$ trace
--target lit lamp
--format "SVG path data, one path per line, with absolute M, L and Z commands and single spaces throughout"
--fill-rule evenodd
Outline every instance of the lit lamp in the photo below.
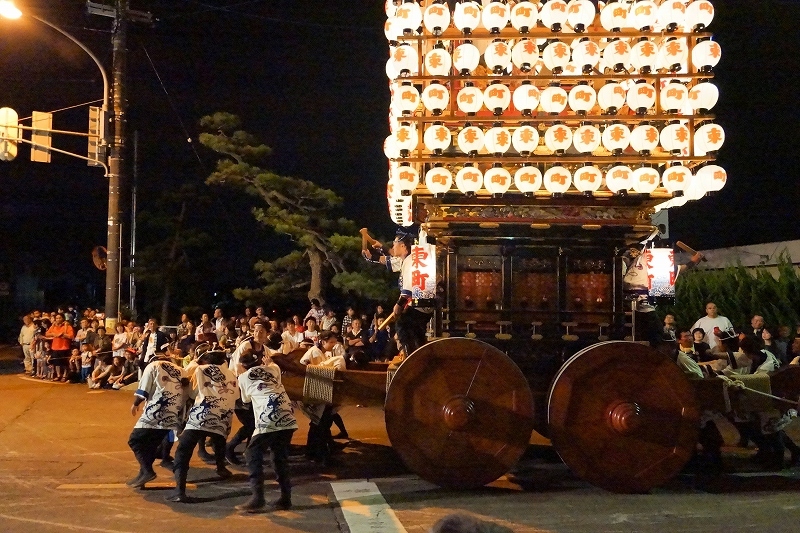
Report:
M 580 153 L 590 153 L 597 149 L 600 145 L 602 134 L 596 126 L 588 124 L 586 124 L 577 128 L 573 134 L 573 144 L 576 150 Z
M 708 81 L 701 81 L 689 90 L 689 94 L 688 98 L 692 108 L 698 113 L 702 114 L 706 113 L 716 105 L 719 95 L 719 91 L 715 84 Z
M 530 80 L 524 80 L 521 85 L 516 88 L 512 95 L 512 100 L 515 107 L 517 109 L 525 116 L 530 116 L 534 110 L 538 107 L 541 94 L 538 88 L 531 84 Z
M 400 25 L 402 33 L 405 35 L 410 35 L 416 32 L 421 25 L 422 21 L 422 12 L 420 6 L 413 0 L 405 0 L 401 5 L 396 8 L 394 16 L 396 22 Z
M 591 196 L 601 187 L 603 175 L 601 171 L 596 166 L 587 165 L 576 170 L 573 176 L 573 181 L 576 189 L 584 193 L 585 196 Z
M 547 148 L 557 155 L 563 155 L 572 144 L 573 136 L 571 129 L 563 124 L 554 124 L 545 131 L 545 144 Z
M 706 165 L 698 170 L 695 175 L 695 179 L 703 183 L 703 188 L 707 194 L 713 193 L 720 190 L 725 186 L 727 179 L 727 173 L 722 167 L 715 165 Z
M 541 188 L 543 179 L 541 172 L 537 167 L 531 166 L 523 166 L 516 171 L 514 175 L 514 183 L 518 190 L 523 193 L 526 197 L 531 197 Z
M 482 17 L 483 25 L 493 34 L 499 34 L 501 29 L 505 28 L 509 21 L 510 14 L 509 11 L 509 7 L 506 3 L 497 1 L 491 1 L 483 7 Z
M 697 0 L 687 5 L 685 14 L 686 26 L 692 30 L 697 32 L 702 31 L 710 25 L 714 17 L 714 8 L 710 1 L 704 0 Z
M 436 166 L 428 170 L 425 175 L 425 184 L 429 191 L 437 197 L 441 197 L 450 190 L 453 182 L 452 172 L 438 164 Z
M 494 115 L 497 116 L 501 115 L 507 109 L 511 102 L 511 93 L 508 87 L 498 81 L 496 81 L 489 85 L 485 90 L 483 94 L 483 98 L 484 104 L 488 109 L 492 110 Z
M 678 123 L 673 123 L 663 128 L 660 133 L 659 138 L 660 143 L 663 149 L 674 155 L 679 155 L 689 148 L 689 130 L 685 125 Z
M 450 9 L 445 0 L 437 0 L 426 8 L 423 14 L 423 23 L 425 28 L 432 34 L 437 36 L 441 35 L 446 28 L 450 25 L 451 15 Z
M 630 7 L 630 14 L 632 18 L 632 25 L 634 28 L 644 32 L 647 31 L 651 31 L 657 19 L 658 13 L 658 6 L 651 0 L 636 0 Z
M 638 42 L 631 47 L 629 58 L 632 66 L 640 73 L 646 75 L 656 69 L 658 57 L 658 49 L 653 41 L 650 40 L 646 37 L 642 37 Z
M 481 8 L 478 2 L 472 1 L 463 1 L 456 4 L 453 16 L 453 22 L 456 28 L 462 31 L 463 35 L 470 35 L 475 28 L 481 23 Z
M 628 26 L 627 20 L 628 14 L 628 10 L 627 5 L 616 1 L 609 1 L 602 9 L 600 15 L 600 22 L 602 27 L 607 31 L 614 32 L 618 32 L 623 28 Z
M 419 91 L 409 82 L 403 82 L 403 84 L 394 87 L 392 98 L 392 104 L 394 108 L 400 111 L 402 115 L 410 115 L 418 106 L 420 99 Z
M 694 146 L 695 156 L 704 156 L 708 154 L 715 155 L 723 145 L 725 138 L 725 134 L 723 128 L 717 124 L 711 123 L 706 123 L 695 131 L 694 142 Z
M 383 145 L 384 153 L 389 160 L 400 158 L 400 148 L 398 147 L 393 134 L 390 134 L 385 140 Z
M 604 132 L 603 130 L 601 141 L 604 147 L 616 156 L 621 154 L 629 145 L 631 132 L 627 125 L 619 122 L 615 122 L 605 127 Z
M 424 59 L 425 69 L 429 76 L 449 76 L 452 68 L 452 59 L 450 55 L 444 47 L 437 44 L 435 47 L 427 52 Z
M 567 22 L 573 28 L 576 33 L 581 33 L 585 32 L 587 27 L 593 23 L 596 12 L 594 4 L 588 0 L 571 0 L 568 4 Z
M 692 51 L 691 59 L 693 66 L 703 73 L 709 73 L 718 63 L 721 57 L 721 47 L 716 41 L 706 40 L 696 44 Z
M 679 163 L 674 163 L 673 166 L 666 168 L 662 175 L 662 183 L 667 192 L 678 195 L 682 195 L 684 191 L 688 188 L 693 177 L 690 169 Z
M 462 152 L 471 156 L 477 155 L 477 153 L 484 147 L 484 132 L 479 128 L 466 123 L 464 128 L 459 133 L 457 137 L 457 146 Z
M 655 104 L 656 96 L 655 88 L 650 84 L 641 79 L 628 90 L 626 99 L 629 107 L 636 111 L 637 115 L 645 115 L 651 107 Z
M 489 44 L 484 53 L 484 60 L 488 68 L 490 68 L 494 74 L 501 74 L 511 67 L 512 61 L 512 49 L 508 42 L 501 39 L 496 39 Z
M 541 106 L 544 111 L 552 115 L 557 115 L 563 111 L 566 107 L 568 102 L 568 95 L 564 89 L 562 88 L 556 82 L 546 88 L 541 92 L 540 103 Z
M 546 171 L 543 177 L 544 188 L 551 193 L 553 197 L 560 197 L 568 191 L 572 183 L 572 176 L 570 171 L 565 167 L 558 165 L 552 167 Z
M 685 3 L 681 0 L 664 0 L 658 10 L 657 24 L 666 29 L 667 32 L 674 32 L 685 24 Z
M 449 104 L 449 91 L 447 87 L 437 82 L 433 82 L 426 87 L 423 91 L 421 97 L 424 107 L 436 116 L 437 116 L 442 114 L 443 110 L 447 108 Z
M 451 133 L 449 129 L 440 122 L 436 122 L 427 128 L 423 135 L 423 140 L 425 147 L 436 155 L 440 155 L 451 145 Z
M 452 56 L 453 64 L 458 72 L 463 76 L 467 76 L 478 67 L 481 55 L 479 50 L 470 42 L 465 42 L 458 46 L 454 51 Z
M 398 73 L 401 76 L 413 76 L 419 74 L 419 58 L 416 49 L 407 43 L 402 43 L 396 47 L 392 53 L 393 71 Z
M 628 190 L 632 187 L 632 180 L 633 172 L 628 166 L 622 165 L 617 165 L 607 171 L 605 177 L 606 187 L 613 193 L 622 196 L 626 195 Z
M 526 157 L 533 153 L 539 142 L 539 135 L 537 130 L 531 126 L 526 124 L 524 124 L 517 128 L 512 135 L 512 145 L 519 154 Z
M 673 114 L 678 113 L 685 105 L 688 100 L 688 90 L 679 80 L 672 80 L 671 82 L 666 84 L 660 91 L 660 100 L 661 108 L 668 113 Z
M 512 8 L 510 16 L 511 26 L 522 34 L 528 34 L 531 28 L 537 27 L 538 13 L 538 8 L 536 3 L 527 0 L 523 0 L 517 2 Z
M 419 137 L 416 127 L 406 124 L 401 124 L 394 132 L 394 141 L 400 152 L 400 157 L 408 157 L 411 151 L 417 148 Z
M 598 104 L 603 111 L 607 114 L 616 114 L 621 107 L 625 104 L 626 92 L 624 88 L 618 83 L 613 81 L 607 83 L 600 88 L 597 95 Z
M 695 201 L 701 199 L 706 193 L 703 182 L 694 175 L 689 181 L 688 185 L 683 192 L 683 196 L 689 201 Z
M 585 81 L 579 83 L 571 89 L 568 95 L 568 101 L 569 107 L 579 115 L 583 116 L 596 105 L 597 97 L 596 91 Z
M 464 194 L 468 196 L 474 196 L 477 191 L 480 190 L 483 184 L 483 176 L 480 170 L 474 167 L 471 163 L 467 163 L 462 169 L 458 171 L 455 181 L 457 188 Z
M 410 196 L 419 183 L 419 173 L 415 168 L 407 164 L 403 164 L 393 169 L 393 181 L 400 189 L 401 196 Z
M 598 44 L 586 38 L 584 38 L 576 44 L 572 52 L 572 61 L 576 66 L 580 68 L 580 72 L 584 74 L 590 74 L 600 61 L 601 53 Z
M 460 111 L 469 115 L 473 115 L 479 111 L 483 106 L 483 92 L 478 88 L 472 85 L 468 82 L 466 86 L 460 89 L 456 98 L 456 103 Z
M 553 32 L 560 32 L 564 23 L 566 23 L 568 15 L 567 3 L 562 0 L 551 0 L 541 6 L 539 17 L 543 24 Z
M 681 71 L 688 57 L 688 49 L 686 43 L 685 38 L 669 37 L 664 40 L 659 48 L 658 60 L 657 67 L 665 69 L 671 72 L 677 72 Z
M 402 34 L 402 30 L 401 25 L 393 16 L 389 16 L 384 24 L 384 32 L 388 42 L 393 45 L 395 45 Z
M 643 166 L 633 171 L 631 179 L 633 191 L 642 194 L 650 194 L 660 185 L 661 178 L 657 169 L 647 166 Z
M 493 167 L 486 171 L 484 175 L 484 186 L 491 195 L 496 198 L 500 197 L 506 193 L 510 187 L 512 182 L 512 178 L 508 170 L 502 167 L 501 163 L 494 163 Z
M 570 61 L 571 57 L 571 51 L 568 45 L 560 41 L 556 40 L 547 45 L 542 54 L 542 59 L 546 68 L 548 68 L 552 73 L 557 75 L 562 73 L 564 69 Z M 546 6 L 551 4 L 553 2 L 549 2 Z
M 645 156 L 649 155 L 655 150 L 658 145 L 659 139 L 659 131 L 653 126 L 646 122 L 642 122 L 631 131 L 630 146 L 640 154 Z
M 529 39 L 522 39 L 513 46 L 511 55 L 512 63 L 523 72 L 529 72 L 539 59 L 539 54 L 538 47 L 534 41 Z
M 498 157 L 507 152 L 511 146 L 511 134 L 507 128 L 503 127 L 498 123 L 495 123 L 493 127 L 486 132 L 484 138 L 484 145 L 487 151 Z
M 618 73 L 628 70 L 631 66 L 630 59 L 630 48 L 627 42 L 618 39 L 607 44 L 603 51 L 602 63 L 605 68 L 609 68 Z

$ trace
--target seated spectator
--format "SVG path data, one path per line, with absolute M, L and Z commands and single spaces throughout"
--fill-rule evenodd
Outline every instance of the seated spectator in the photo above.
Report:
M 98 359 L 99 362 L 92 372 L 92 373 L 88 381 L 89 388 L 94 389 L 98 389 L 106 385 L 108 379 L 111 375 L 114 366 L 112 362 L 112 356 L 106 356 Z
M 281 336 L 282 338 L 282 353 L 287 354 L 299 348 L 304 338 L 303 332 L 297 332 L 295 323 L 291 321 L 286 324 L 286 327 Z
M 368 332 L 362 328 L 362 323 L 360 318 L 354 318 L 351 323 L 351 330 L 346 336 L 345 343 L 347 354 L 347 359 L 355 363 L 359 366 L 363 366 L 370 358 L 367 352 L 369 347 Z
M 120 377 L 112 383 L 112 387 L 115 391 L 130 384 L 138 382 L 138 368 L 136 354 L 126 353 L 124 357 L 123 371 Z
M 774 357 L 777 358 L 781 365 L 786 365 L 789 361 L 787 358 L 787 345 L 778 339 L 776 337 L 776 333 L 773 327 L 769 326 L 765 326 L 761 331 L 762 345 L 764 350 L 771 352 Z
M 664 325 L 663 329 L 662 340 L 666 342 L 673 342 L 677 341 L 677 334 L 675 322 L 675 318 L 673 314 L 667 314 L 664 319 Z
M 335 315 L 335 311 L 329 308 L 327 308 L 321 322 L 321 329 L 324 331 L 329 331 L 333 325 L 338 325 L 338 320 Z
M 306 327 L 303 333 L 303 339 L 301 342 L 301 347 L 305 347 L 308 348 L 314 345 L 317 341 L 320 332 L 317 328 L 317 321 L 313 318 L 308 318 L 306 321 Z
M 117 390 L 121 386 L 120 384 L 126 372 L 126 362 L 124 357 L 117 356 L 113 356 L 112 361 L 112 367 L 108 376 L 106 383 L 103 388 L 111 388 Z
M 716 360 L 718 358 L 711 354 L 709 345 L 702 340 L 706 337 L 705 331 L 701 328 L 696 328 L 691 332 L 693 339 L 693 350 L 696 355 L 695 360 L 698 362 L 707 362 Z

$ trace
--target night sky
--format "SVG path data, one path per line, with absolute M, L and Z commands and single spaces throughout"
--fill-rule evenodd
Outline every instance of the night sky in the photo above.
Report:
M 277 0 L 245 1 L 131 0 L 131 8 L 151 12 L 158 21 L 153 27 L 132 23 L 129 39 L 128 132 L 139 131 L 139 206 L 146 206 L 164 190 L 188 181 L 201 184 L 213 168 L 215 156 L 186 138 L 197 138 L 197 122 L 203 115 L 222 110 L 242 116 L 244 129 L 257 134 L 274 149 L 270 167 L 279 173 L 312 180 L 339 193 L 347 201 L 348 217 L 385 235 L 393 231 L 385 203 L 386 163 L 381 147 L 388 130 L 388 88 L 384 70 L 388 47 L 383 32 L 383 0 L 362 2 Z M 727 135 L 718 163 L 728 171 L 728 185 L 717 196 L 690 203 L 671 214 L 671 236 L 699 249 L 800 238 L 797 132 L 797 85 L 800 68 L 800 7 L 797 2 L 773 1 L 754 2 L 715 2 L 716 17 L 710 29 L 722 46 L 723 57 L 716 70 L 721 99 L 714 110 Z M 91 247 L 105 244 L 107 186 L 100 170 L 57 154 L 49 165 L 28 162 L 29 150 L 22 146 L 17 161 L 0 164 L 0 222 L 5 232 L 0 249 L 0 278 L 24 272 L 74 274 L 102 293 L 103 275 L 90 265 Z M 99 98 L 103 87 L 96 67 L 82 51 L 45 26 L 28 18 L 15 21 L 0 20 L 0 106 L 12 107 L 24 118 L 34 110 L 57 110 Z M 228 277 L 209 281 L 209 291 L 250 284 L 252 262 L 270 244 L 269 236 L 255 229 L 245 203 L 223 192 L 204 216 L 215 218 L 226 228 L 228 251 L 239 258 Z M 16 5 L 60 25 L 88 45 L 111 70 L 111 19 L 87 15 L 81 0 L 30 0 Z M 54 128 L 86 131 L 86 107 L 55 114 Z M 85 141 L 57 138 L 53 145 L 85 154 Z M 123 242 L 128 247 L 129 196 L 125 188 Z

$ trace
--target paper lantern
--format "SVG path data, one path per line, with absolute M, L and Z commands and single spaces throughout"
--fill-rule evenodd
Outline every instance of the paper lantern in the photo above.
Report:
M 685 25 L 685 3 L 681 0 L 664 0 L 658 10 L 657 25 L 664 28 L 669 32 L 673 32 Z
M 512 48 L 507 41 L 497 39 L 488 45 L 484 54 L 484 60 L 487 66 L 493 73 L 498 74 L 502 73 L 510 68 L 512 63 Z
M 664 150 L 676 155 L 684 153 L 689 147 L 689 130 L 684 124 L 670 124 L 662 129 L 660 133 L 660 143 Z
M 447 169 L 441 166 L 435 166 L 427 171 L 425 175 L 425 185 L 431 193 L 436 195 L 443 194 L 449 191 L 452 186 L 453 180 L 452 173 Z
M 400 149 L 396 142 L 394 135 L 390 133 L 390 135 L 386 137 L 383 147 L 384 147 L 384 153 L 388 159 L 396 159 L 400 157 Z
M 513 46 L 511 55 L 512 63 L 523 72 L 530 72 L 533 67 L 539 59 L 538 47 L 535 42 L 529 39 L 522 39 Z
M 699 169 L 695 175 L 695 179 L 701 182 L 705 191 L 708 192 L 715 192 L 720 190 L 725 186 L 727 179 L 727 173 L 722 167 L 715 165 L 706 165 Z
M 630 146 L 642 155 L 648 155 L 654 151 L 658 145 L 659 139 L 659 133 L 657 129 L 651 125 L 647 124 L 640 124 L 631 131 L 630 142 Z
M 401 26 L 401 31 L 405 34 L 411 34 L 415 33 L 422 23 L 422 11 L 419 5 L 415 2 L 404 2 L 395 9 L 394 20 Z
M 396 145 L 401 152 L 401 156 L 406 157 L 408 152 L 416 149 L 419 141 L 419 136 L 416 127 L 407 124 L 401 126 L 395 130 L 394 135 Z
M 702 31 L 711 24 L 714 16 L 714 8 L 711 2 L 706 0 L 697 0 L 687 5 L 685 13 L 686 26 L 693 31 Z
M 609 2 L 601 9 L 600 22 L 602 27 L 607 31 L 619 31 L 623 28 L 628 27 L 627 19 L 628 15 L 628 6 L 620 2 Z
M 458 93 L 456 102 L 459 109 L 463 112 L 469 114 L 477 113 L 483 107 L 483 92 L 478 88 L 474 86 L 465 86 Z
M 467 42 L 458 46 L 454 51 L 452 56 L 453 64 L 458 72 L 462 75 L 468 75 L 477 68 L 480 60 L 480 50 L 471 43 Z
M 546 67 L 555 74 L 560 74 L 571 59 L 571 51 L 568 45 L 560 41 L 554 41 L 545 48 L 542 54 L 542 59 Z M 551 5 L 549 3 L 545 5 Z
M 633 171 L 632 178 L 632 186 L 634 191 L 641 194 L 650 194 L 660 185 L 660 176 L 657 169 L 644 166 Z
M 393 56 L 391 56 L 386 63 L 385 71 L 387 76 L 390 80 L 395 80 L 401 73 L 396 69 L 396 65 Z M 390 52 L 391 50 L 393 55 L 393 47 L 390 47 Z
M 602 86 L 598 92 L 597 97 L 598 103 L 603 111 L 610 114 L 616 114 L 619 109 L 625 104 L 626 92 L 620 84 L 615 82 L 610 82 Z
M 505 28 L 509 21 L 510 13 L 508 5 L 497 1 L 491 1 L 483 7 L 482 15 L 482 19 L 484 27 L 490 30 L 491 33 L 499 33 L 501 29 Z
M 631 133 L 627 125 L 622 123 L 614 123 L 607 126 L 603 132 L 601 141 L 604 147 L 616 155 L 621 154 L 629 146 Z
M 648 74 L 657 68 L 659 50 L 653 41 L 646 38 L 642 38 L 631 48 L 629 56 L 630 62 L 633 68 L 637 69 L 641 74 Z
M 660 103 L 662 111 L 666 111 L 675 113 L 684 108 L 688 101 L 688 90 L 681 82 L 672 82 L 667 84 L 660 90 Z
M 704 196 L 706 192 L 704 188 L 704 183 L 697 179 L 696 176 L 692 176 L 692 177 L 689 181 L 688 186 L 684 189 L 683 193 L 683 197 L 690 201 L 695 201 L 700 199 Z
M 394 71 L 398 72 L 400 76 L 409 75 L 413 76 L 419 74 L 419 58 L 416 49 L 407 43 L 402 43 L 393 50 L 392 58 Z
M 560 32 L 562 26 L 567 20 L 568 13 L 567 10 L 567 3 L 562 0 L 551 0 L 541 6 L 539 17 L 543 24 L 553 32 Z
M 665 189 L 670 193 L 682 192 L 688 188 L 693 177 L 690 169 L 682 165 L 679 164 L 665 169 L 662 175 L 662 183 Z
M 695 131 L 694 140 L 694 156 L 704 156 L 709 153 L 717 153 L 723 144 L 725 139 L 725 134 L 723 129 L 719 124 L 709 123 L 702 126 Z
M 537 167 L 531 166 L 523 166 L 516 171 L 514 175 L 514 183 L 519 191 L 527 195 L 531 195 L 536 191 L 540 189 L 542 184 L 543 178 L 541 172 Z
M 567 10 L 567 23 L 578 33 L 583 33 L 593 23 L 596 12 L 594 4 L 588 0 L 572 0 L 568 3 Z
M 506 193 L 512 184 L 512 178 L 509 172 L 498 163 L 494 166 L 486 171 L 483 177 L 484 186 L 491 195 L 501 195 Z
M 591 72 L 594 67 L 598 65 L 601 57 L 601 52 L 600 48 L 596 42 L 586 39 L 576 44 L 572 52 L 572 62 L 580 69 L 576 74 Z
M 643 31 L 649 31 L 655 24 L 658 14 L 658 6 L 651 0 L 637 0 L 631 4 L 629 14 L 633 28 Z
M 545 112 L 555 115 L 559 114 L 566 108 L 568 101 L 568 96 L 565 90 L 559 86 L 549 86 L 541 92 L 540 99 L 540 105 Z
M 479 3 L 474 1 L 464 1 L 456 4 L 453 15 L 453 22 L 456 28 L 460 30 L 465 34 L 469 34 L 481 23 L 481 8 Z
M 613 193 L 627 192 L 631 188 L 633 172 L 628 166 L 623 165 L 619 165 L 613 167 L 606 172 L 605 180 L 607 188 Z
M 394 174 L 393 179 L 395 183 L 400 189 L 402 195 L 406 195 L 410 192 L 414 191 L 419 183 L 419 174 L 416 168 L 406 164 L 398 166 L 394 170 Z
M 412 196 L 396 196 L 390 199 L 389 209 L 391 218 L 394 223 L 400 226 L 408 226 L 414 223 L 412 207 Z
M 523 156 L 527 156 L 534 152 L 538 145 L 539 141 L 539 135 L 537 130 L 533 127 L 529 125 L 523 125 L 515 129 L 512 135 L 512 145 L 519 154 Z
M 545 144 L 548 149 L 557 154 L 563 154 L 572 144 L 573 136 L 570 128 L 562 124 L 556 124 L 549 127 L 545 132 Z
M 483 184 L 483 176 L 480 170 L 472 166 L 465 166 L 456 174 L 455 182 L 458 189 L 464 194 L 471 195 L 480 190 Z
M 579 114 L 584 115 L 595 106 L 596 100 L 597 98 L 595 90 L 588 84 L 581 84 L 579 83 L 570 90 L 568 97 L 568 103 L 570 108 Z
M 603 62 L 606 67 L 611 69 L 615 72 L 621 72 L 628 69 L 630 65 L 630 48 L 627 42 L 620 40 L 616 40 L 610 43 L 603 49 Z
M 573 182 L 577 190 L 585 193 L 590 192 L 594 192 L 598 190 L 602 184 L 603 178 L 602 172 L 596 166 L 585 166 L 575 170 L 573 177 Z
M 554 166 L 546 171 L 543 177 L 543 182 L 546 190 L 555 194 L 562 194 L 568 191 L 572 183 L 572 176 L 569 170 L 562 166 Z
M 515 107 L 524 115 L 531 115 L 533 111 L 538 107 L 541 94 L 538 88 L 526 80 L 522 82 L 522 84 L 515 89 L 512 95 L 512 100 Z
M 427 128 L 423 135 L 423 141 L 426 148 L 439 155 L 451 145 L 451 133 L 447 127 L 437 122 Z
M 433 76 L 450 76 L 452 65 L 452 59 L 449 53 L 443 48 L 436 47 L 430 50 L 425 54 L 424 63 L 427 74 Z
M 449 106 L 449 91 L 446 86 L 439 83 L 432 83 L 423 90 L 421 97 L 424 106 L 435 115 L 439 115 Z
M 599 147 L 602 135 L 598 128 L 593 125 L 584 125 L 577 128 L 573 134 L 573 144 L 576 150 L 580 153 L 591 153 Z
M 719 90 L 713 83 L 707 81 L 703 82 L 699 82 L 689 90 L 689 103 L 696 113 L 706 113 L 716 105 L 719 95 Z
M 386 0 L 385 3 L 384 9 L 387 17 L 393 17 L 395 12 L 397 8 L 397 6 L 394 1 L 395 0 Z
M 501 83 L 497 82 L 488 86 L 483 93 L 483 100 L 484 104 L 488 109 L 492 110 L 495 115 L 500 115 L 507 109 L 511 102 L 511 93 L 508 87 Z
M 457 144 L 459 149 L 466 154 L 475 154 L 483 148 L 484 144 L 484 134 L 482 130 L 474 126 L 467 126 L 460 131 L 457 138 Z
M 634 84 L 628 91 L 626 99 L 629 107 L 637 112 L 637 114 L 643 115 L 655 104 L 656 96 L 656 91 L 652 85 L 643 81 Z
M 394 18 L 395 17 L 390 16 L 384 24 L 384 32 L 387 39 L 390 43 L 398 40 L 402 34 L 402 30 L 401 23 Z
M 721 57 L 721 46 L 715 41 L 707 40 L 696 44 L 693 49 L 691 59 L 693 66 L 702 72 L 710 72 L 718 63 Z
M 446 3 L 433 3 L 428 5 L 423 14 L 423 22 L 425 29 L 434 35 L 440 35 L 450 25 L 451 15 L 449 7 Z
M 484 145 L 487 151 L 496 155 L 499 155 L 503 154 L 509 150 L 511 146 L 511 133 L 507 128 L 499 126 L 494 126 L 484 133 Z
M 417 108 L 420 101 L 420 96 L 418 90 L 408 82 L 406 82 L 401 85 L 393 87 L 392 105 L 403 114 L 409 115 Z
M 663 41 L 659 49 L 657 67 L 663 69 L 669 70 L 671 72 L 678 72 L 683 69 L 688 57 L 688 48 L 684 38 L 670 37 Z
M 515 4 L 511 10 L 510 21 L 513 28 L 523 34 L 527 34 L 531 28 L 535 28 L 537 26 L 538 14 L 538 8 L 536 4 L 532 2 L 523 0 Z

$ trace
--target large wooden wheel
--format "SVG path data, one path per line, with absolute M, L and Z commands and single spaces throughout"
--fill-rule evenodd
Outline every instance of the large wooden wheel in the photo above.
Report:
M 666 482 L 678 473 L 694 452 L 698 436 L 699 411 L 692 386 L 677 365 L 665 356 L 646 346 L 621 340 L 596 344 L 580 351 L 567 361 L 556 376 L 550 391 L 548 411 L 550 434 L 555 449 L 574 473 L 594 485 L 611 491 L 625 493 L 643 493 Z
M 386 397 L 385 414 L 387 432 L 393 447 L 408 467 L 422 478 L 443 487 L 470 488 L 483 486 L 504 474 L 518 461 L 528 445 L 533 427 L 533 413 L 532 396 L 527 382 L 519 369 L 503 352 L 481 341 L 463 338 L 448 338 L 430 342 L 413 353 L 397 370 Z

